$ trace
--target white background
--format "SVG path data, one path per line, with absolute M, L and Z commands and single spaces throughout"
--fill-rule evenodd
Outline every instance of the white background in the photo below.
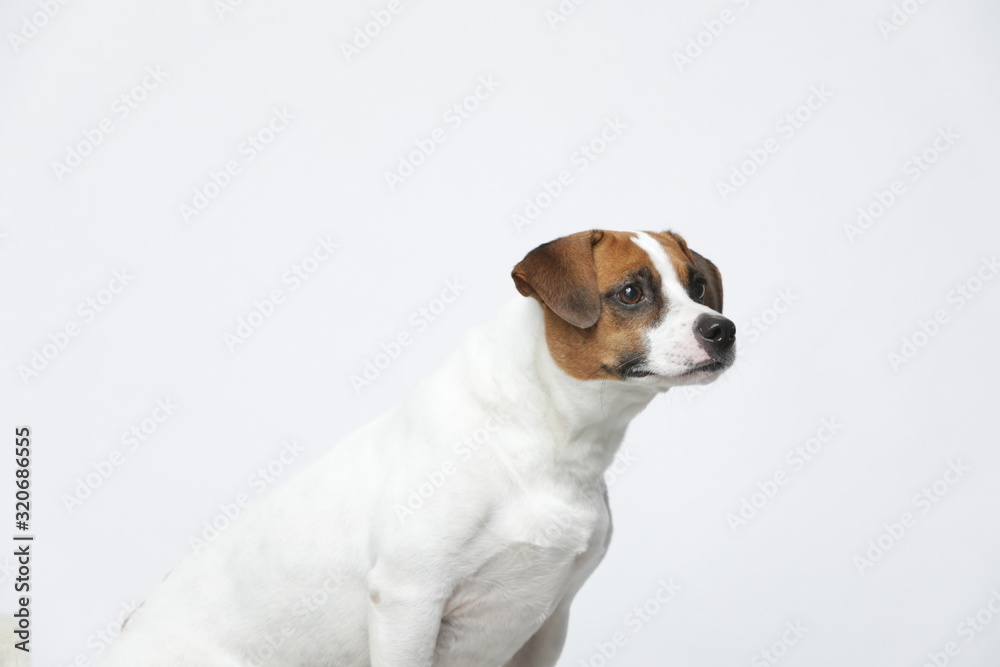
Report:
M 191 549 L 189 540 L 242 492 L 258 497 L 249 479 L 292 439 L 307 448 L 289 470 L 304 467 L 349 431 L 391 406 L 454 348 L 468 327 L 487 321 L 514 292 L 508 271 L 532 246 L 586 228 L 676 230 L 723 270 L 727 314 L 740 325 L 740 360 L 707 392 L 676 391 L 656 400 L 632 426 L 625 443 L 633 462 L 611 487 L 616 529 L 609 556 L 576 600 L 562 666 L 598 665 L 619 631 L 612 665 L 756 665 L 792 621 L 809 628 L 780 665 L 920 665 L 952 640 L 962 651 L 949 664 L 992 667 L 1000 658 L 1000 617 L 969 637 L 958 628 L 1000 589 L 1000 464 L 996 425 L 1000 278 L 976 283 L 981 262 L 1000 253 L 997 213 L 1000 7 L 985 0 L 932 0 L 895 16 L 890 0 L 811 3 L 777 0 L 682 2 L 590 0 L 557 22 L 558 2 L 406 2 L 368 46 L 348 59 L 341 50 L 386 2 L 246 2 L 221 16 L 211 1 L 72 1 L 45 18 L 37 1 L 15 0 L 0 9 L 0 308 L 3 424 L 11 446 L 15 424 L 33 427 L 33 606 L 35 665 L 91 664 L 101 646 L 96 633 L 151 590 Z M 223 339 L 274 289 L 284 290 L 285 302 L 233 352 Z M 350 378 L 402 331 L 414 341 L 362 392 Z M 384 176 L 438 127 L 447 139 L 394 191 Z M 309 255 L 321 235 L 340 244 L 335 254 L 295 291 L 281 276 Z M 202 212 L 186 221 L 179 210 L 231 159 L 241 170 Z M 179 406 L 135 452 L 127 452 L 120 438 L 167 397 Z M 844 426 L 803 469 L 793 473 L 785 454 L 815 436 L 824 417 Z M 744 526 L 734 530 L 727 517 L 779 470 L 790 477 Z M 860 571 L 855 559 L 907 510 L 916 520 L 878 561 Z M 723 198 L 718 186 L 771 137 L 780 147 L 736 191 Z M 905 189 L 872 225 L 851 239 L 844 230 L 898 178 Z M 122 464 L 71 512 L 65 499 L 116 450 L 125 452 Z M 446 111 L 476 91 L 479 77 L 493 77 L 498 87 L 458 128 L 444 120 Z M 511 222 L 565 168 L 573 180 L 527 227 Z M 238 147 L 267 125 L 276 107 L 295 117 L 251 162 Z M 409 320 L 456 278 L 466 290 L 424 331 Z M 926 513 L 912 497 L 941 477 L 955 460 L 970 469 Z M 627 128 L 582 172 L 573 156 L 615 118 Z M 671 578 L 682 589 L 637 630 L 627 615 Z M 134 278 L 89 322 L 78 308 L 123 270 Z M 55 168 L 104 118 L 115 127 L 67 174 Z M 948 318 L 905 364 L 889 362 L 940 308 Z M 949 128 L 958 138 L 914 181 L 911 160 Z M 2 556 L 3 608 L 12 610 L 11 558 Z M 145 98 L 124 119 L 112 106 L 120 96 Z M 131 92 L 157 66 L 167 77 L 152 90 Z M 61 351 L 49 344 L 70 322 L 81 327 Z M 954 289 L 969 280 L 979 291 L 959 308 Z M 791 136 L 777 124 L 796 111 L 805 119 Z M 3 456 L 4 497 L 11 495 L 11 454 Z M 815 87 L 831 94 L 822 105 L 802 107 Z M 37 376 L 18 370 L 47 350 Z M 792 294 L 791 306 L 770 310 L 782 291 Z

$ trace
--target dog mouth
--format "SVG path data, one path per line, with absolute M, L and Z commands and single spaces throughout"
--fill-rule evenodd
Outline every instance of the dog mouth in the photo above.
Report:
M 619 365 L 619 373 L 623 379 L 638 378 L 648 377 L 655 374 L 652 372 L 642 367 L 645 362 L 644 357 L 638 357 L 629 360 Z
M 718 374 L 730 367 L 734 359 L 725 355 L 723 358 L 710 360 L 692 365 L 681 372 L 668 375 L 658 373 L 648 368 L 644 357 L 636 357 L 618 365 L 617 370 L 619 377 L 623 380 L 646 378 L 683 378 L 702 375 L 708 376 Z
M 680 375 L 685 376 L 701 373 L 716 373 L 725 370 L 731 364 L 723 360 L 712 360 L 693 366 Z

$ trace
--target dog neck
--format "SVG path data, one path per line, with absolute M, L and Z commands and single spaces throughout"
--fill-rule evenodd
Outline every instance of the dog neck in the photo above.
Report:
M 613 380 L 580 380 L 572 377 L 560 368 L 549 351 L 545 336 L 542 306 L 533 299 L 521 297 L 508 304 L 484 332 L 488 339 L 472 346 L 479 363 L 485 362 L 484 356 L 492 357 L 486 365 L 488 373 L 480 375 L 480 393 L 494 401 L 498 389 L 504 409 L 517 410 L 517 420 L 535 432 L 551 433 L 555 438 L 551 451 L 532 451 L 532 442 L 517 457 L 530 460 L 532 465 L 550 469 L 550 474 L 567 476 L 596 484 L 613 460 L 629 423 L 656 395 L 656 390 Z

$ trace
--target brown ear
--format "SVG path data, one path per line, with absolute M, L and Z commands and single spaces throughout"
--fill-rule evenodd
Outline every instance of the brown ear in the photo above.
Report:
M 595 230 L 569 235 L 542 245 L 529 252 L 524 259 L 515 266 L 511 274 L 518 291 L 525 296 L 535 296 L 563 320 L 579 328 L 589 328 L 599 320 L 601 304 L 593 253 L 593 247 L 604 237 L 602 232 Z
M 704 304 L 720 313 L 723 307 L 723 291 L 721 275 L 715 264 L 695 251 L 689 249 L 694 260 L 696 268 L 706 279 L 707 284 Z

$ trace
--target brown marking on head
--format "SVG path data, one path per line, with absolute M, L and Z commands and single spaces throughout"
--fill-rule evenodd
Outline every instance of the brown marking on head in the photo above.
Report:
M 643 328 L 656 323 L 662 307 L 662 300 L 655 298 L 638 308 L 629 308 L 617 300 L 619 292 L 628 284 L 635 284 L 651 297 L 659 294 L 660 277 L 646 253 L 632 241 L 629 233 L 594 230 L 571 235 L 543 245 L 530 252 L 514 269 L 512 275 L 521 294 L 536 297 L 544 306 L 546 340 L 553 357 L 562 369 L 572 376 L 581 379 L 621 378 L 629 373 L 632 365 L 644 355 Z
M 556 363 L 568 374 L 579 379 L 621 379 L 643 376 L 641 365 L 647 354 L 645 332 L 659 321 L 668 304 L 662 292 L 662 277 L 646 252 L 632 240 L 634 235 L 627 232 L 592 230 L 560 238 L 535 248 L 513 269 L 512 276 L 519 293 L 536 298 L 543 305 L 546 341 Z M 678 277 L 686 287 L 701 276 L 711 286 L 712 299 L 718 290 L 718 311 L 721 307 L 721 283 L 715 266 L 689 249 L 681 237 L 670 232 L 650 233 L 664 248 Z M 624 291 L 629 286 L 640 289 L 645 298 L 635 304 L 626 303 L 631 294 Z M 715 272 L 705 276 L 707 266 Z
M 690 292 L 693 286 L 692 282 L 702 278 L 706 284 L 705 294 L 703 300 L 704 304 L 721 314 L 723 303 L 723 294 L 721 274 L 715 264 L 695 251 L 690 249 L 685 240 L 679 235 L 671 231 L 657 233 L 647 232 L 653 237 L 657 239 L 663 246 L 671 260 L 678 277 L 682 283 Z

